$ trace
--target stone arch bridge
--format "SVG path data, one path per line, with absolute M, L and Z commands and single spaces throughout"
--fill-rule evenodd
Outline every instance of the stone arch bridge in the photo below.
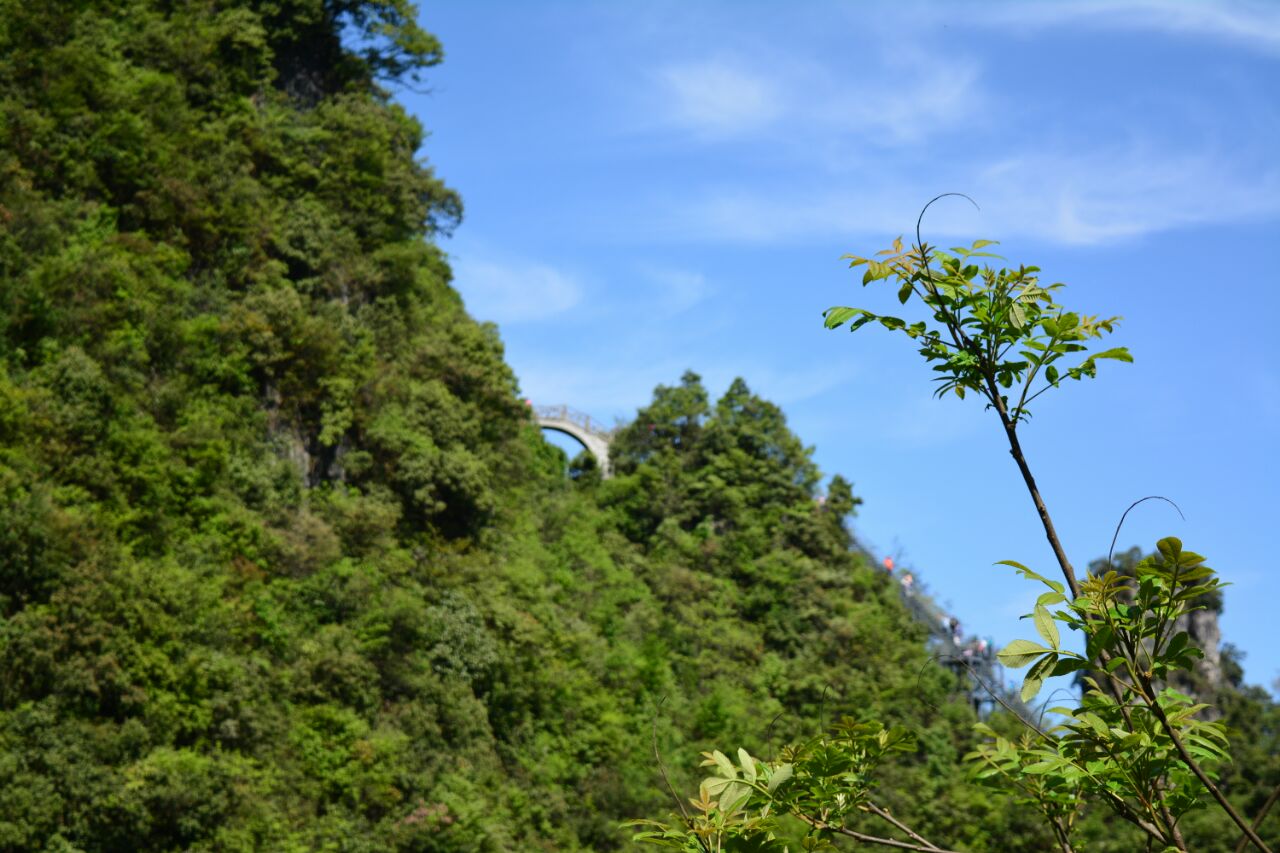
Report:
M 609 478 L 612 473 L 609 452 L 610 444 L 614 435 L 614 430 L 584 414 L 565 405 L 547 406 L 530 404 L 535 420 L 541 428 L 559 432 L 573 438 L 595 457 L 604 478 Z

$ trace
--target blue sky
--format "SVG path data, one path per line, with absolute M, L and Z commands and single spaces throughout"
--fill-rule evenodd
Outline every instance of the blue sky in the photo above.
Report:
M 1064 303 L 1085 313 L 1125 316 L 1113 342 L 1134 352 L 1134 365 L 1104 364 L 1098 380 L 1044 396 L 1022 438 L 1042 491 L 1078 568 L 1105 553 L 1119 515 L 1135 498 L 1158 493 L 1179 502 L 1187 520 L 1152 502 L 1131 514 L 1120 547 L 1177 534 L 1234 584 L 1226 594 L 1225 638 L 1245 651 L 1247 680 L 1268 685 L 1280 675 L 1280 569 L 1270 551 L 1280 500 L 1279 274 L 1272 255 L 1280 244 L 1280 3 L 1141 2 L 982 3 L 520 2 L 424 0 L 421 22 L 443 39 L 447 58 L 418 91 L 397 95 L 431 132 L 422 153 L 464 197 L 467 218 L 446 247 L 470 312 L 497 323 L 525 395 L 540 403 L 568 403 L 606 421 L 629 418 L 659 383 L 672 384 L 691 367 L 717 396 L 736 375 L 781 406 L 825 473 L 845 473 L 865 501 L 854 528 L 871 549 L 910 565 L 970 629 L 1003 641 L 1034 634 L 1019 618 L 1038 591 L 993 562 L 1012 558 L 1052 573 L 1052 556 L 993 416 L 971 401 L 932 400 L 928 370 L 904 340 L 870 327 L 856 334 L 823 331 L 820 312 L 831 305 L 896 306 L 891 293 L 863 289 L 839 256 L 876 251 L 912 228 L 923 202 L 944 191 L 965 192 L 982 210 L 953 199 L 934 206 L 925 223 L 926 240 L 950 245 L 994 238 L 1011 263 L 1039 264 L 1048 280 L 1068 282 Z

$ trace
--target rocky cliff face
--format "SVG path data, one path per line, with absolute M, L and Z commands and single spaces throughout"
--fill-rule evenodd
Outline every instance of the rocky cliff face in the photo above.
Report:
M 1194 644 L 1204 652 L 1204 657 L 1196 662 L 1193 683 L 1188 685 L 1202 701 L 1213 701 L 1213 695 L 1225 684 L 1221 656 L 1221 634 L 1218 609 L 1206 609 L 1185 614 L 1177 620 L 1176 626 L 1178 631 L 1186 631 Z

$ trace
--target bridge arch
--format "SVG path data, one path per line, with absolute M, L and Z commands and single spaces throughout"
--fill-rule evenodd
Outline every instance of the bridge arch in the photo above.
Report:
M 555 406 L 536 406 L 531 404 L 535 420 L 541 428 L 559 432 L 567 435 L 574 439 L 596 458 L 603 478 L 608 479 L 612 473 L 609 451 L 614 432 L 595 421 L 589 416 L 563 405 Z

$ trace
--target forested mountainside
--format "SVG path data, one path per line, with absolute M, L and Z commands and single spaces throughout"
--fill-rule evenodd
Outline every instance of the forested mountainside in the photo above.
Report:
M 739 743 L 761 753 L 842 713 L 873 715 L 919 729 L 922 746 L 893 769 L 884 801 L 928 833 L 972 850 L 1041 849 L 1037 821 L 965 781 L 973 713 L 954 675 L 933 663 L 893 584 L 859 557 L 847 524 L 858 499 L 839 476 L 820 492 L 820 474 L 779 410 L 738 382 L 714 403 L 694 374 L 661 389 L 614 442 L 618 476 L 602 482 L 581 459 L 572 473 L 530 420 L 494 328 L 467 317 L 436 239 L 460 219 L 460 199 L 417 156 L 424 133 L 385 88 L 439 62 L 442 50 L 406 0 L 49 0 L 0 0 L 0 851 L 129 851 L 219 850 L 464 851 L 619 849 L 629 844 L 619 821 L 671 809 L 655 750 L 679 790 L 696 777 L 699 750 Z M 1275 710 L 1255 694 L 1255 749 L 1274 752 Z

